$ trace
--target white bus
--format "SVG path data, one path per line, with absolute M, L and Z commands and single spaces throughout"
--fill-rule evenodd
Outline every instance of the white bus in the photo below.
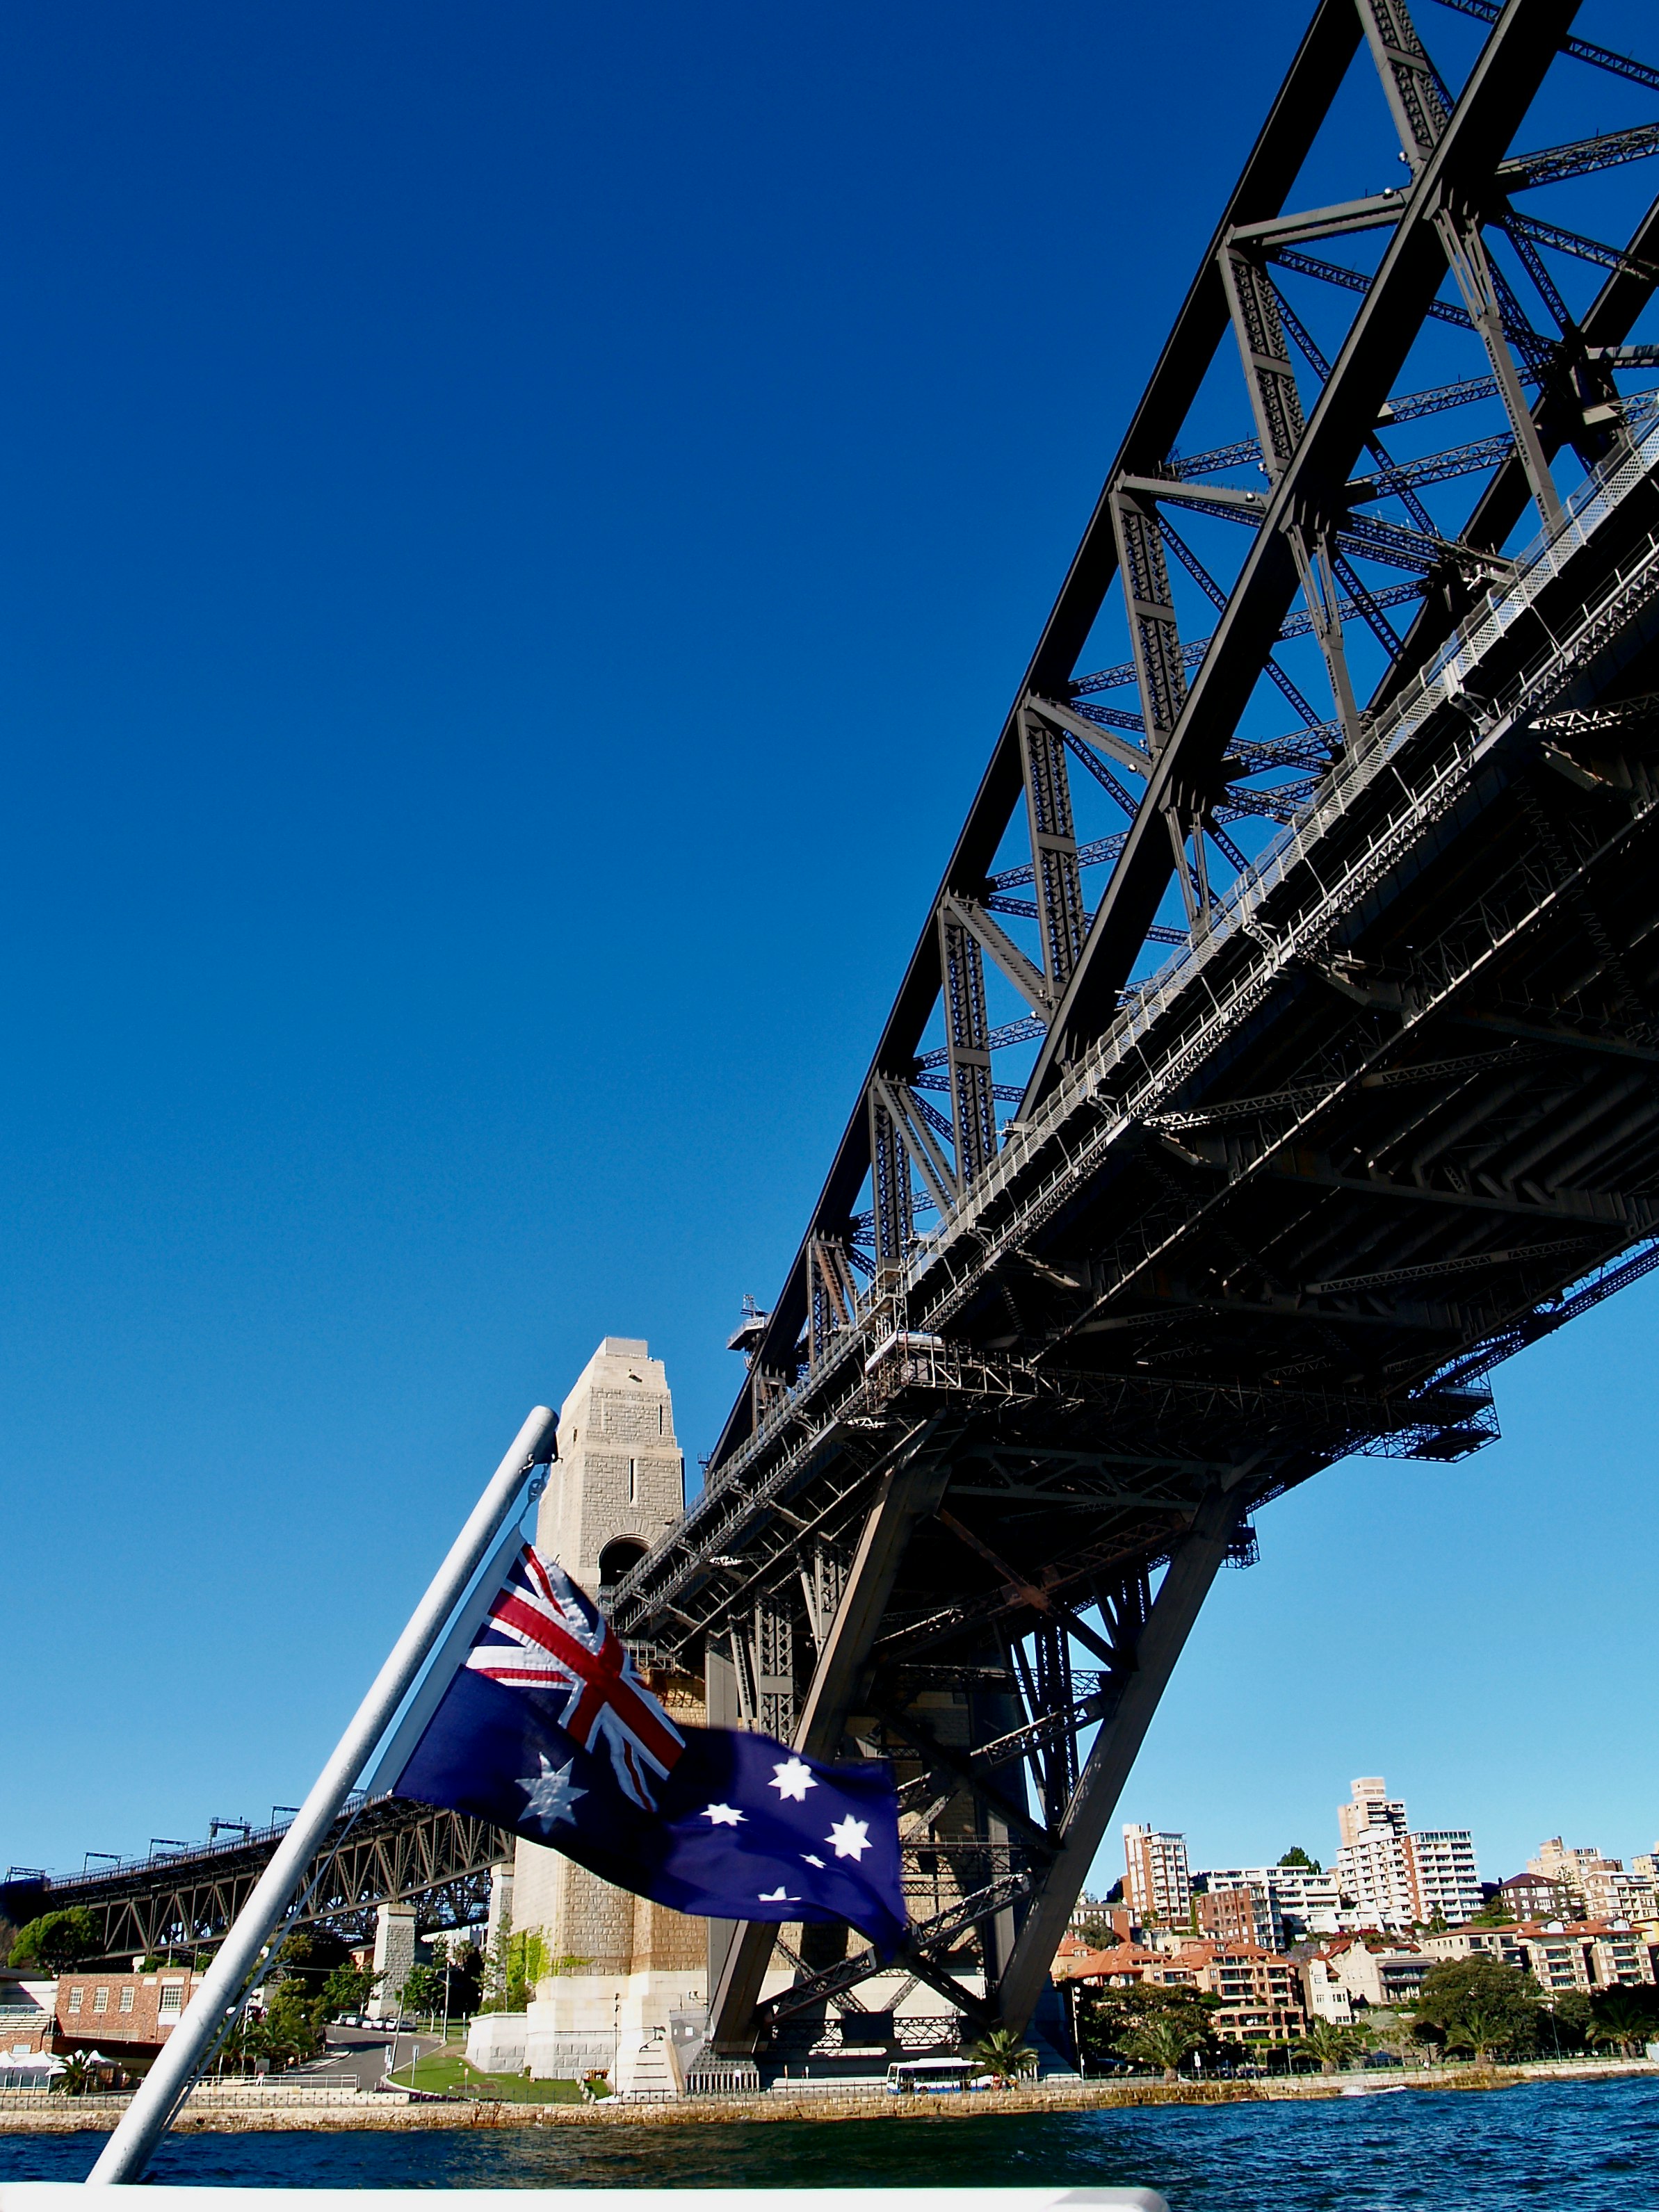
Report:
M 989 2087 L 991 2080 L 972 2060 L 942 2057 L 929 2057 L 890 2063 L 887 2075 L 888 2093 L 897 2095 L 921 2094 L 958 2094 Z

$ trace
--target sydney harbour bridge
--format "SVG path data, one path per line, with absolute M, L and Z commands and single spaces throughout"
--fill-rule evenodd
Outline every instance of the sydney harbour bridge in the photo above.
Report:
M 903 1967 L 969 2020 L 1025 2022 L 1162 1692 L 1218 1570 L 1252 1557 L 1257 1509 L 1351 1453 L 1451 1462 L 1496 1435 L 1487 1377 L 1498 1364 L 1659 1263 L 1659 348 L 1638 334 L 1659 278 L 1659 203 L 1637 190 L 1659 135 L 1658 70 L 1580 37 L 1571 0 L 1320 1 L 1170 329 L 1000 733 L 779 1295 L 738 1332 L 748 1374 L 691 1509 L 611 1594 L 612 1618 L 645 1661 L 705 1681 L 712 1717 L 749 1720 L 816 1754 L 891 1758 L 900 1778 L 912 1929 Z M 435 1924 L 459 1915 L 505 1839 L 388 1800 L 359 1815 L 374 1850 L 332 1875 L 338 1899 L 413 1894 Z M 715 2041 L 741 2050 L 793 2014 L 847 2000 L 880 1964 L 842 1931 L 806 1930 L 792 1988 L 758 2003 L 777 1930 L 750 1927 L 722 1944 L 710 1997 Z M 110 1916 L 143 1885 L 116 1873 L 32 1887 L 34 1903 L 95 1895 Z

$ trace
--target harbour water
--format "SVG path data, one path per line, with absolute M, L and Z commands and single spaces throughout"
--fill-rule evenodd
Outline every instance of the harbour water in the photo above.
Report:
M 252 2185 L 611 2187 L 1134 2185 L 1158 2189 L 1176 2212 L 1377 2212 L 1420 2206 L 1475 2212 L 1537 2203 L 1580 2212 L 1651 2212 L 1659 2203 L 1659 2079 L 1534 2084 L 1491 2093 L 1413 2092 L 1312 2102 L 1137 2109 L 956 2119 L 471 2131 L 208 2135 L 168 2141 L 151 2168 L 156 2181 Z M 91 2134 L 0 2136 L 0 2179 L 83 2178 L 104 2138 Z

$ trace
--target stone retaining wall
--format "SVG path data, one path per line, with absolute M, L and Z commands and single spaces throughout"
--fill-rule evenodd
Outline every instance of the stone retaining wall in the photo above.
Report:
M 1511 2087 L 1526 2080 L 1595 2080 L 1659 2074 L 1659 2060 L 1530 2064 L 1489 2070 L 1467 2066 L 1237 2081 L 1073 2083 L 958 2096 L 890 2097 L 882 2094 L 793 2096 L 772 2093 L 750 2098 L 631 2104 L 617 2100 L 559 2106 L 438 2102 L 402 2105 L 347 2098 L 334 2105 L 185 2108 L 174 2133 L 398 2130 L 562 2126 L 648 2126 L 853 2119 L 933 2123 L 1009 2115 L 1117 2108 L 1327 2099 L 1393 2088 L 1479 2091 Z M 38 2110 L 0 2112 L 0 2134 L 107 2130 L 119 2114 L 106 2108 L 117 2100 L 42 2098 Z

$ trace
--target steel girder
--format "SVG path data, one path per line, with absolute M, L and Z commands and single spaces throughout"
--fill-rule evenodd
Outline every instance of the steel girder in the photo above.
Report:
M 393 1902 L 413 1904 L 422 1933 L 476 1925 L 486 1917 L 493 1868 L 513 1858 L 514 1837 L 479 1820 L 392 1798 L 353 1805 L 341 1817 L 308 1870 L 294 1924 L 320 1923 L 354 1944 L 372 1940 L 379 1906 Z M 108 1960 L 215 1943 L 225 1934 L 273 1854 L 284 1830 L 276 1826 L 224 1846 L 202 1846 L 87 1876 L 27 1876 L 0 1887 L 0 1914 L 16 1923 L 47 1911 L 77 1905 L 88 1908 L 100 1924 L 100 1957 Z
M 620 1586 L 617 1626 L 659 1664 L 750 1679 L 814 1751 L 890 1757 L 901 1782 L 912 1932 L 901 1968 L 963 2015 L 1022 2025 L 1158 1696 L 1218 1565 L 1252 1558 L 1255 1509 L 1354 1449 L 1452 1462 L 1496 1432 L 1483 1378 L 1494 1364 L 1659 1261 L 1659 408 L 1627 386 L 1659 353 L 1629 340 L 1654 286 L 1658 210 L 1639 204 L 1626 246 L 1589 245 L 1611 273 L 1582 309 L 1544 258 L 1574 240 L 1512 198 L 1659 150 L 1654 125 L 1518 152 L 1510 143 L 1529 110 L 1547 132 L 1551 71 L 1608 58 L 1570 39 L 1571 0 L 1512 0 L 1454 91 L 1401 0 L 1320 4 L 1154 370 L 999 738 L 801 1245 L 771 1313 L 746 1327 L 752 1371 L 686 1518 Z M 716 2038 L 740 2046 L 856 1998 L 879 1962 L 755 1928 L 717 1960 Z M 1350 69 L 1370 74 L 1405 173 L 1397 191 L 1348 190 L 1322 131 Z M 1404 427 L 1479 406 L 1488 422 L 1443 452 L 1402 449 Z M 780 1940 L 793 1985 L 757 2005 Z M 1092 915 L 1080 886 L 1095 866 L 1110 873 Z M 1310 163 L 1316 204 L 1285 211 Z M 1512 542 L 1528 501 L 1544 538 Z M 778 1622 L 795 1621 L 786 1686 Z

